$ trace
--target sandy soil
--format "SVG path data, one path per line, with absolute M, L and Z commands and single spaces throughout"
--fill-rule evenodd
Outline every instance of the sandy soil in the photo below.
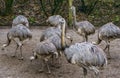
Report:
M 24 61 L 18 60 L 19 56 L 19 49 L 18 52 L 18 56 L 14 58 L 10 56 L 12 56 L 15 50 L 15 46 L 16 46 L 14 42 L 12 42 L 10 46 L 7 47 L 4 51 L 0 50 L 0 78 L 83 78 L 83 73 L 81 68 L 77 66 L 69 64 L 66 60 L 64 56 L 64 54 L 60 59 L 61 66 L 60 67 L 56 67 L 50 66 L 50 68 L 52 72 L 51 74 L 47 74 L 46 72 L 41 73 L 37 71 L 40 69 L 41 69 L 41 60 L 35 60 L 32 62 L 30 62 L 29 58 L 32 54 L 32 50 L 39 41 L 40 35 L 41 37 L 41 32 L 44 31 L 45 28 L 39 28 L 35 29 L 31 29 L 32 33 L 33 31 L 33 36 L 32 40 L 25 42 L 23 49 Z M 120 78 L 120 45 L 120 40 L 118 39 L 111 42 L 110 52 L 112 56 L 112 59 L 108 60 L 108 65 L 104 70 L 100 70 L 100 78 Z M 0 46 L 2 46 L 2 44 L 6 42 L 6 34 L 9 29 L 0 29 Z M 82 38 L 78 35 L 72 30 L 69 30 L 68 34 L 72 36 L 74 39 L 74 43 L 82 41 Z M 89 41 L 92 41 L 97 40 L 96 34 L 89 36 Z M 94 73 L 90 71 L 87 72 L 89 73 L 87 77 L 88 78 L 93 78 L 93 75 Z M 102 48 L 106 47 L 105 46 L 105 42 L 103 41 L 99 46 Z M 57 65 L 59 66 L 58 64 L 54 64 L 57 66 Z

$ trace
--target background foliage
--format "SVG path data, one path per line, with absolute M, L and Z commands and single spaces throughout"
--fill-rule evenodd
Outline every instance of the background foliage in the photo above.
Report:
M 62 15 L 67 21 L 68 19 L 68 11 L 69 13 L 68 4 L 68 0 L 0 0 L 0 25 L 11 25 L 12 20 L 18 15 L 21 14 L 25 15 L 28 19 L 30 23 L 30 25 L 48 25 L 45 22 L 46 19 L 50 16 L 56 14 Z M 120 1 L 118 0 L 73 0 L 73 5 L 76 7 L 77 11 L 77 19 L 78 21 L 87 20 L 94 24 L 96 26 L 100 26 L 108 22 L 113 22 L 117 25 L 120 25 Z

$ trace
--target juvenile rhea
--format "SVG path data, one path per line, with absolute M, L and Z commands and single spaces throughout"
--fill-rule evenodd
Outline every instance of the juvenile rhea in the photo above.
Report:
M 77 22 L 76 19 L 76 10 L 74 6 L 72 6 L 71 9 L 72 9 L 73 17 L 73 25 L 79 35 L 80 34 L 83 38 L 83 42 L 86 41 L 88 41 L 88 35 L 94 34 L 95 32 L 95 28 L 90 22 L 86 21 Z
M 94 44 L 100 44 L 103 39 L 106 43 L 107 44 L 105 48 L 103 49 L 106 50 L 107 49 L 109 59 L 111 56 L 109 51 L 110 47 L 110 41 L 114 40 L 115 39 L 120 38 L 120 28 L 116 26 L 116 25 L 111 22 L 110 22 L 106 24 L 101 27 L 98 31 L 98 37 L 97 35 L 98 39 L 96 43 L 95 41 Z
M 88 70 L 94 71 L 96 76 L 96 78 L 99 78 L 99 70 L 95 67 L 99 66 L 97 67 L 102 67 L 107 64 L 107 59 L 105 54 L 103 50 L 97 46 L 92 44 L 92 43 L 87 42 L 77 43 L 73 45 L 69 46 L 66 46 L 65 41 L 65 37 L 64 39 L 65 35 L 65 28 L 64 21 L 61 21 L 62 26 L 63 24 L 62 28 L 62 32 L 61 41 L 62 39 L 61 43 L 63 50 L 67 60 L 68 60 L 68 62 L 72 64 L 77 65 L 83 68 L 84 76 L 84 78 L 86 78 Z
M 12 56 L 16 56 L 17 49 L 20 48 L 20 50 L 21 58 L 19 59 L 23 59 L 22 52 L 23 41 L 27 39 L 31 39 L 32 38 L 32 34 L 30 30 L 25 26 L 23 24 L 19 24 L 17 25 L 14 27 L 13 27 L 8 31 L 7 36 L 7 41 L 4 45 L 3 43 L 2 49 L 3 49 L 8 46 L 10 45 L 8 44 L 10 44 L 12 40 L 17 44 L 14 55 Z M 19 40 L 16 40 L 17 39 Z
M 29 23 L 27 17 L 26 17 L 22 15 L 18 15 L 14 20 L 13 18 L 12 27 L 13 27 L 19 24 L 23 24 L 24 26 L 29 27 Z

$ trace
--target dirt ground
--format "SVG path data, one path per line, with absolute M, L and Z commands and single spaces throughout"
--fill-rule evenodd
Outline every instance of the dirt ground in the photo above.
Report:
M 39 70 L 40 68 L 41 70 L 41 63 L 40 59 L 32 61 L 32 63 L 29 59 L 29 58 L 32 54 L 32 50 L 39 41 L 40 35 L 41 37 L 41 32 L 44 31 L 45 28 L 35 28 L 30 30 L 33 32 L 33 36 L 32 40 L 25 42 L 23 49 L 24 61 L 18 60 L 19 56 L 19 49 L 17 53 L 18 55 L 18 56 L 14 58 L 10 56 L 12 56 L 15 50 L 15 44 L 13 41 L 10 46 L 8 46 L 3 52 L 0 48 L 0 78 L 83 78 L 83 73 L 81 68 L 77 66 L 69 64 L 66 60 L 63 54 L 61 58 L 60 59 L 60 67 L 57 67 L 58 64 L 56 64 L 56 67 L 50 66 L 50 68 L 52 72 L 51 74 L 48 74 L 45 72 L 40 73 Z M 110 52 L 112 56 L 112 59 L 108 60 L 108 64 L 106 68 L 104 70 L 100 70 L 100 78 L 120 78 L 120 44 L 120 40 L 118 39 L 117 39 L 113 41 L 112 40 L 110 48 Z M 6 34 L 9 29 L 0 29 L 0 46 L 2 46 L 2 44 L 6 42 Z M 69 35 L 73 37 L 74 41 L 74 43 L 82 41 L 82 40 L 81 36 L 77 35 L 73 30 L 69 30 L 68 33 Z M 89 42 L 97 40 L 97 38 L 96 34 L 89 36 Z M 88 78 L 93 78 L 93 75 L 94 73 L 90 71 L 87 72 L 89 73 L 87 77 Z M 99 46 L 102 48 L 106 47 L 105 46 L 105 42 L 103 41 Z

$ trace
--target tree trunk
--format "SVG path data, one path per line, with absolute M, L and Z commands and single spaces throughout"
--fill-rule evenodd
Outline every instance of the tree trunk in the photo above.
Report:
M 69 2 L 69 17 L 68 22 L 69 26 L 72 26 L 72 12 L 71 8 L 72 6 L 73 0 L 68 0 Z

